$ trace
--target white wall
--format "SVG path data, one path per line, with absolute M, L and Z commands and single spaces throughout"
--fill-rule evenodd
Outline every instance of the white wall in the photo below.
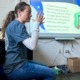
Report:
M 37 50 L 34 51 L 33 59 L 36 61 L 38 61 L 42 63 L 46 64 L 50 66 L 58 65 L 67 64 L 67 58 L 72 57 L 80 57 L 80 40 L 66 41 L 58 41 L 51 39 L 42 39 L 44 40 L 39 40 L 38 43 Z
M 14 10 L 14 8 L 18 1 L 19 2 L 21 0 L 0 0 L 0 29 L 2 27 L 3 21 L 5 18 L 7 14 L 10 10 Z
M 14 10 L 15 6 L 20 0 L 0 0 L 0 28 L 2 28 L 3 22 L 5 19 L 9 11 Z M 0 30 L 0 39 L 2 39 L 2 34 Z

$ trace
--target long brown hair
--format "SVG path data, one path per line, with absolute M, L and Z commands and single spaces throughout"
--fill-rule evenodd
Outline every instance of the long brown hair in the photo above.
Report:
M 2 28 L 2 33 L 3 31 L 2 36 L 3 39 L 5 36 L 5 31 L 9 23 L 17 17 L 18 17 L 17 11 L 19 10 L 23 11 L 25 8 L 25 6 L 31 6 L 25 2 L 20 2 L 15 6 L 15 10 L 14 11 L 10 11 L 7 16 L 5 20 L 4 21 Z M 15 17 L 15 15 L 16 15 L 16 16 Z

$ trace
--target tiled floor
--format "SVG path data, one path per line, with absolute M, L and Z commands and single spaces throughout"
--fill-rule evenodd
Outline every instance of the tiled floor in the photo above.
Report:
M 56 80 L 80 80 L 80 73 L 70 73 L 66 74 L 61 74 L 56 77 Z

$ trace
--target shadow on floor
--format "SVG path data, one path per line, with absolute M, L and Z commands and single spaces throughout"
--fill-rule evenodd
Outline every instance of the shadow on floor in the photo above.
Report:
M 57 75 L 55 80 L 80 80 L 80 73 L 70 73 L 66 74 L 61 74 Z

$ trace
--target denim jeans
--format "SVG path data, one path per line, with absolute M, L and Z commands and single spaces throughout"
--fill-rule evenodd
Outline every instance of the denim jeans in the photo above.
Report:
M 8 80 L 30 80 L 34 79 L 39 80 L 54 80 L 56 74 L 55 73 L 53 70 L 45 65 L 41 64 L 31 61 L 27 61 L 23 66 L 16 70 L 11 73 L 10 73 L 9 77 L 10 79 Z

